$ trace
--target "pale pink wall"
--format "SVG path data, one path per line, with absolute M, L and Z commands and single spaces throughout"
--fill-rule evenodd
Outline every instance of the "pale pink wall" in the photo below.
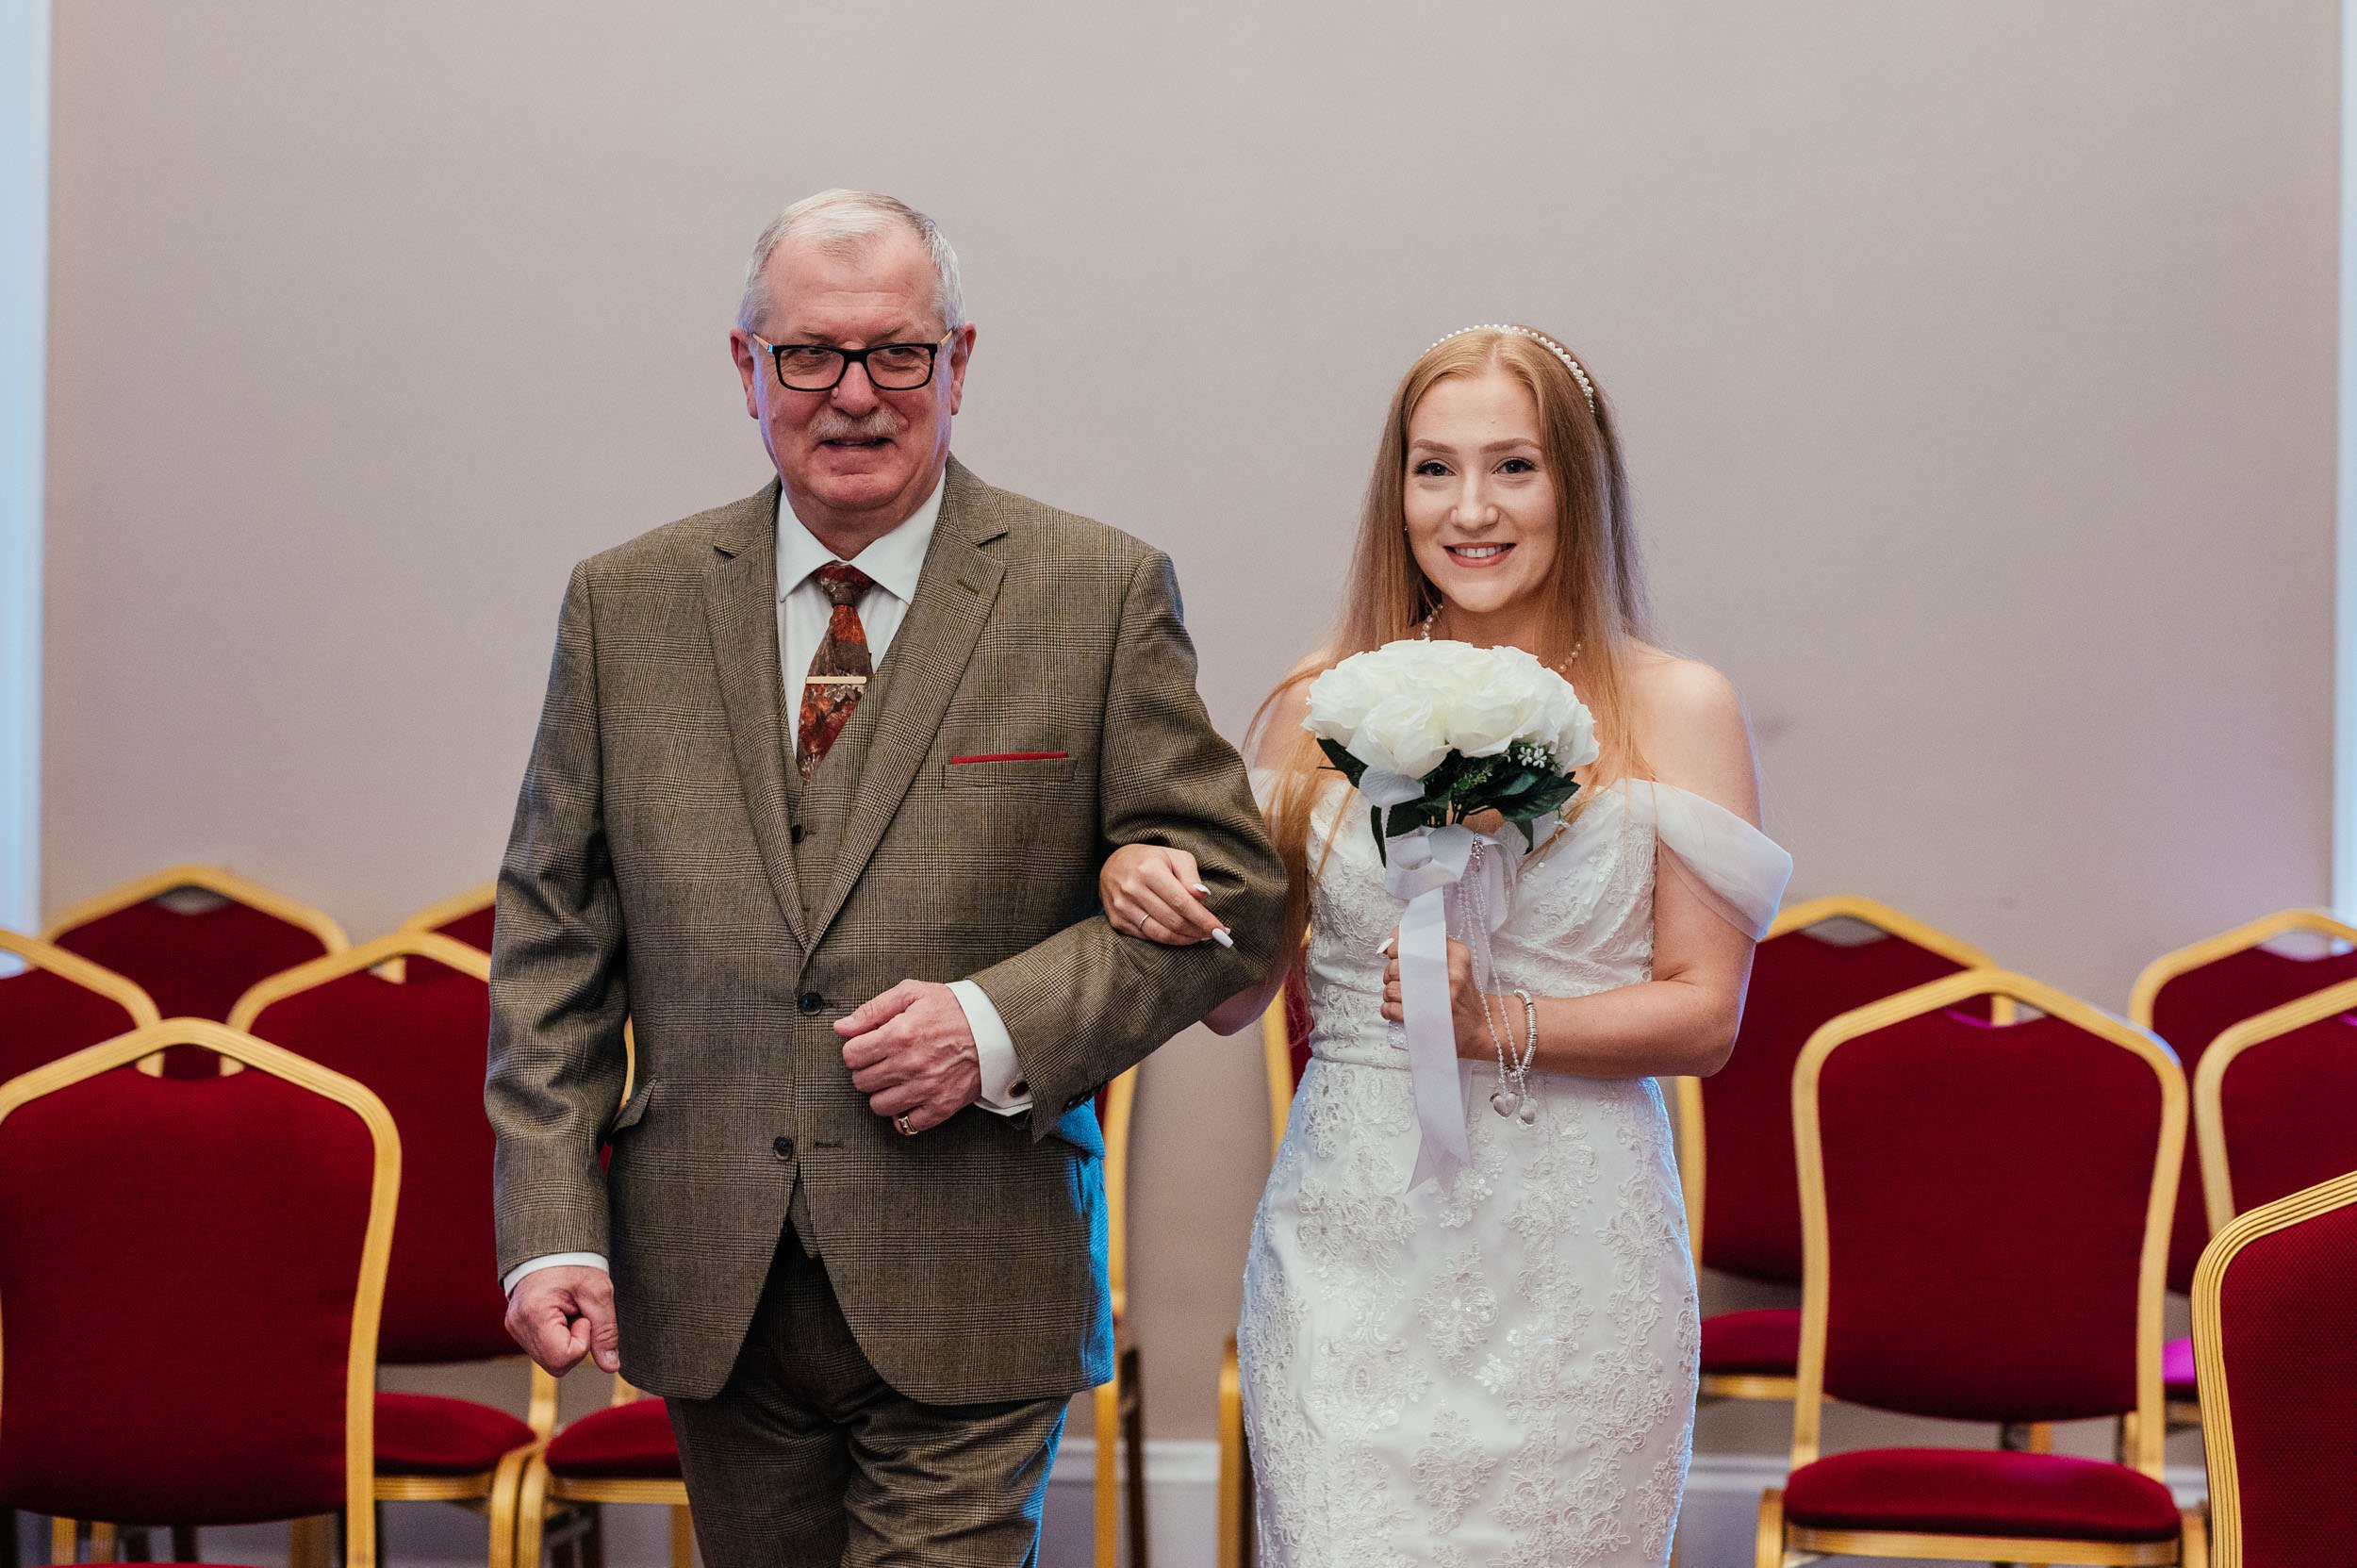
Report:
M 1233 729 L 1328 607 L 1383 399 L 1406 361 L 1446 328 L 1518 317 L 1574 343 L 1620 403 L 1667 636 L 1735 676 L 1761 728 L 1772 825 L 1799 857 L 1794 891 L 1868 890 L 2113 1007 L 2151 954 L 2265 909 L 2327 895 L 2334 410 L 2336 8 L 2330 1 L 1728 5 L 975 7 L 308 5 L 61 7 L 58 24 L 45 856 L 50 908 L 173 859 L 220 860 L 329 907 L 360 937 L 492 870 L 522 764 L 569 563 L 764 478 L 722 347 L 745 247 L 778 204 L 829 183 L 891 189 L 934 212 L 960 246 L 981 338 L 957 448 L 986 477 L 1131 528 L 1177 555 L 1215 714 Z M 1196 1035 L 1154 1061 L 1140 1114 L 1135 1298 L 1160 1435 L 1202 1435 L 1266 1143 L 1255 1052 Z M 1768 1411 L 1705 1436 L 1780 1444 Z M 897 105 L 868 96 L 888 72 L 914 89 Z

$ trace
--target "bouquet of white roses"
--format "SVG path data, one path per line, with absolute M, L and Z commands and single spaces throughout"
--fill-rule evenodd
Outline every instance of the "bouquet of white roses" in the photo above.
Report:
M 1507 919 L 1517 861 L 1578 786 L 1571 773 L 1598 758 L 1592 717 L 1568 682 L 1525 651 L 1445 641 L 1401 640 L 1344 659 L 1311 682 L 1304 723 L 1328 757 L 1370 802 L 1387 890 L 1405 902 L 1397 934 L 1404 1038 L 1423 1137 L 1410 1188 L 1469 1160 L 1447 965 L 1448 933 L 1455 929 L 1470 950 L 1475 982 L 1486 998 L 1492 985 L 1488 935 Z M 1519 850 L 1468 826 L 1467 818 L 1492 809 L 1520 832 Z M 1501 1081 L 1492 1104 L 1501 1114 L 1532 1115 L 1520 1090 L 1506 1089 L 1506 1045 L 1498 1039 Z M 1535 1045 L 1535 1012 L 1521 1065 L 1512 1070 L 1518 1086 Z
M 1376 846 L 1420 826 L 1441 827 L 1492 809 L 1521 831 L 1526 849 L 1535 843 L 1533 823 L 1567 803 L 1578 787 L 1571 773 L 1598 757 L 1591 715 L 1568 681 L 1523 649 L 1483 648 L 1457 641 L 1401 640 L 1344 659 L 1311 682 L 1306 724 L 1327 755 L 1374 805 Z

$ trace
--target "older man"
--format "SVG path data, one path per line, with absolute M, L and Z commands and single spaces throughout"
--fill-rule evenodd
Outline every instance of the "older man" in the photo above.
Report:
M 498 1134 L 497 1214 L 513 1333 L 538 1363 L 560 1373 L 586 1353 L 669 1400 L 705 1559 L 714 1565 L 1022 1564 L 1031 1553 L 1064 1401 L 1112 1370 L 1096 1087 L 1270 966 L 1284 883 L 1233 751 L 1207 722 L 1169 562 L 1125 534 L 986 485 L 948 454 L 977 329 L 965 320 L 954 253 L 930 220 L 890 197 L 831 190 L 788 207 L 757 242 L 731 352 L 779 479 L 756 495 L 663 527 L 577 566 L 564 602 L 549 691 L 499 884 L 489 1112 Z M 1191 853 L 1223 943 L 1174 949 L 1117 936 L 1095 907 L 1095 873 L 1113 846 L 1144 840 Z M 626 1101 L 625 1019 L 634 1022 L 636 1071 Z

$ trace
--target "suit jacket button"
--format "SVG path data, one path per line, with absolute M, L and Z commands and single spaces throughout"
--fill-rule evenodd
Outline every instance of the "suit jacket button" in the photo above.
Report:
M 792 1159 L 795 1152 L 795 1142 L 790 1136 L 780 1135 L 773 1140 L 773 1148 L 778 1156 L 783 1159 Z
M 797 1000 L 797 1005 L 799 1011 L 805 1014 L 813 1014 L 822 1009 L 825 1005 L 825 999 L 820 993 L 814 990 L 801 992 Z

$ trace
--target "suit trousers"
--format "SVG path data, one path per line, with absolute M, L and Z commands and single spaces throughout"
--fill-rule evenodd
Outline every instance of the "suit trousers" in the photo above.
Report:
M 807 1254 L 789 1226 L 780 1240 L 750 1329 L 725 1387 L 712 1399 L 668 1401 L 700 1546 L 708 1568 L 1030 1568 L 1034 1563 L 1048 1476 L 1064 1416 L 1065 1399 L 933 1406 L 905 1396 L 883 1382 L 851 1335 L 820 1260 Z

